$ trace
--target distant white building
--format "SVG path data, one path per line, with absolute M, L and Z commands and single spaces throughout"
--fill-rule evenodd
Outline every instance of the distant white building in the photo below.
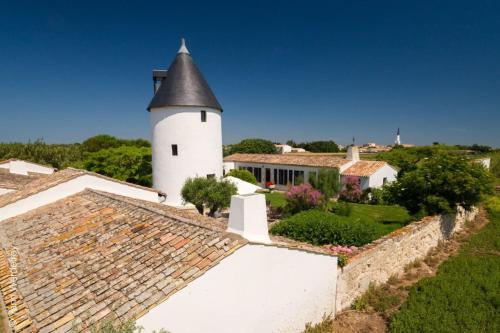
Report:
M 358 177 L 363 190 L 368 188 L 379 187 L 385 184 L 396 180 L 397 170 L 386 162 L 382 161 L 378 161 L 360 160 L 359 155 L 358 147 L 354 146 L 349 146 L 346 158 L 322 154 L 293 155 L 295 154 L 234 154 L 224 158 L 224 172 L 228 172 L 233 169 L 244 169 L 248 170 L 254 174 L 259 184 L 265 186 L 266 183 L 271 182 L 279 189 L 285 189 L 290 185 L 295 185 L 300 179 L 308 183 L 309 177 L 317 175 L 321 169 L 335 168 L 339 170 L 342 182 L 347 177 Z
M 285 144 L 275 144 L 276 150 L 277 148 L 278 153 L 282 154 L 291 153 L 302 153 L 306 152 L 306 150 L 302 148 L 293 147 L 289 145 Z

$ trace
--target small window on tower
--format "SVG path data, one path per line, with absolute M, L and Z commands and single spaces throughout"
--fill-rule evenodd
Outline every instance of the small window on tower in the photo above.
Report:
M 178 148 L 177 144 L 174 144 L 170 147 L 172 147 L 172 154 L 173 156 L 177 156 L 178 154 Z
M 207 114 L 205 110 L 202 110 L 201 113 L 201 122 L 206 122 L 207 120 Z

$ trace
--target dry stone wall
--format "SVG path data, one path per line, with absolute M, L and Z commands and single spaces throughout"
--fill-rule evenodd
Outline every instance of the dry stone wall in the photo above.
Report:
M 465 222 L 473 220 L 478 210 L 473 210 L 469 212 L 460 209 L 455 216 L 439 216 L 427 217 L 395 231 L 390 234 L 363 247 L 357 255 L 351 258 L 349 264 L 339 271 L 337 275 L 336 313 L 349 307 L 355 298 L 359 296 L 368 289 L 370 282 L 379 283 L 385 283 L 391 275 L 397 275 L 402 273 L 406 265 L 415 260 L 423 258 L 431 248 L 436 247 L 439 241 L 447 239 L 455 232 L 463 228 Z

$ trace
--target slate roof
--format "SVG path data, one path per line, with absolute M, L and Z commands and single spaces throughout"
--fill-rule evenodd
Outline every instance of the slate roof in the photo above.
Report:
M 35 173 L 29 173 L 29 175 L 22 175 L 18 174 L 10 173 L 8 169 L 0 168 L 0 188 L 4 188 L 8 189 L 19 190 L 23 188 L 33 181 L 40 178 L 43 178 L 47 175 Z
M 341 175 L 345 176 L 349 176 L 368 177 L 375 173 L 377 171 L 384 166 L 388 164 L 383 161 L 372 161 L 360 160 L 342 172 L 341 171 Z
M 247 242 L 237 235 L 225 233 L 220 226 L 179 216 L 183 212 L 162 205 L 91 190 L 86 190 L 51 204 L 1 222 L 0 235 L 0 290 L 6 303 L 15 298 L 17 309 L 8 317 L 16 322 L 15 332 L 67 332 L 76 327 L 77 331 L 85 329 L 87 325 L 105 319 L 136 319 L 215 265 Z M 15 257 L 16 267 L 8 263 L 8 257 L 12 258 L 12 253 L 17 253 Z M 12 285 L 13 272 L 17 278 L 16 284 Z
M 266 164 L 279 164 L 284 165 L 307 166 L 314 167 L 335 168 L 339 168 L 343 165 L 349 163 L 350 161 L 343 158 L 332 156 L 299 155 L 291 154 L 247 154 L 237 153 L 224 158 L 224 161 L 253 163 Z
M 168 106 L 194 106 L 215 108 L 222 111 L 222 108 L 202 74 L 197 67 L 192 58 L 183 44 L 167 71 L 166 77 L 162 82 L 159 88 L 148 106 L 149 111 L 154 108 L 158 108 Z
M 30 182 L 24 186 L 21 190 L 5 194 L 0 197 L 0 208 L 19 200 L 23 199 L 40 192 L 83 175 L 90 175 L 135 187 L 150 191 L 157 192 L 156 190 L 149 188 L 121 181 L 98 174 L 89 171 L 71 168 L 66 168 L 66 169 L 41 177 Z

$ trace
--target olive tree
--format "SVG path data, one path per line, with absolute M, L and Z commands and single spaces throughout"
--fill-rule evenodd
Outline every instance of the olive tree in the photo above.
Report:
M 195 177 L 197 178 L 188 178 L 185 183 L 181 191 L 182 198 L 186 202 L 193 203 L 200 214 L 204 214 L 205 207 L 209 208 L 208 216 L 213 216 L 219 210 L 229 207 L 231 199 L 231 196 L 237 193 L 237 189 L 234 184 L 226 180 L 219 180 L 215 178 Z

